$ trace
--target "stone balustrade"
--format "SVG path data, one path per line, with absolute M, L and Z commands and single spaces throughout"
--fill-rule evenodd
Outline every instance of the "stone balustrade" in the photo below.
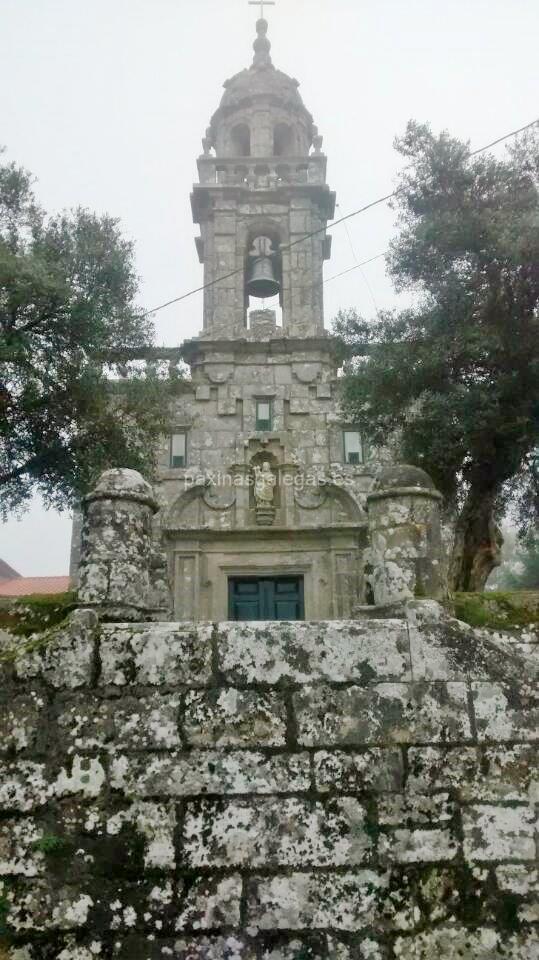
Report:
M 321 185 L 325 183 L 326 159 L 324 155 L 313 155 L 306 157 L 276 157 L 273 161 L 266 158 L 241 157 L 229 158 L 204 156 L 199 158 L 198 163 L 200 183 L 205 185 L 212 184 L 240 186 L 255 190 L 267 188 L 271 189 L 280 184 L 293 183 Z

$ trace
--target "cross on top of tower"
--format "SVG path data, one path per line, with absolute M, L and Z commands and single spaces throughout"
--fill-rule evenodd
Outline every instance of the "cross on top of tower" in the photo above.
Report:
M 260 6 L 260 18 L 264 20 L 264 6 L 275 6 L 275 0 L 248 0 L 248 5 L 256 6 Z

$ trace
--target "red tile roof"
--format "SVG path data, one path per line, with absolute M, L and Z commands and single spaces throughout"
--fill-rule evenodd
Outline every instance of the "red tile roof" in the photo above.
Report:
M 9 580 L 20 576 L 20 574 L 4 561 L 0 558 L 0 581 Z
M 70 587 L 71 582 L 69 576 L 50 576 L 48 577 L 18 577 L 4 581 L 0 581 L 0 596 L 13 597 L 27 596 L 34 594 L 53 594 L 66 592 Z

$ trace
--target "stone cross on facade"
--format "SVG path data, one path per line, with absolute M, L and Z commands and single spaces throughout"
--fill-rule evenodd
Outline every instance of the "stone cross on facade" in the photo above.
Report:
M 276 5 L 274 0 L 248 0 L 248 5 L 256 6 L 260 6 L 260 18 L 264 20 L 264 6 L 272 6 Z

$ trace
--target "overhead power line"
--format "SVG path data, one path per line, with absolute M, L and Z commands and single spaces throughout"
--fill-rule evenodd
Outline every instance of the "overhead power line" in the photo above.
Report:
M 377 199 L 340 218 L 297 239 L 281 246 L 282 251 L 288 249 L 317 235 L 323 233 L 376 206 L 387 202 L 395 197 L 399 191 L 395 190 L 391 193 Z M 143 316 L 148 316 L 190 297 L 244 271 L 243 266 L 205 283 L 200 286 L 161 304 L 145 312 Z M 509 139 L 539 124 L 539 117 L 525 125 L 502 136 L 486 145 L 471 152 L 470 157 L 476 156 Z M 324 280 L 323 283 L 329 282 L 384 256 L 383 252 L 361 263 L 357 263 L 352 267 Z

